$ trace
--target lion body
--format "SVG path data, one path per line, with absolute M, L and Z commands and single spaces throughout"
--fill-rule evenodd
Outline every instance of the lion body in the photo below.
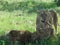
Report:
M 55 30 L 52 30 L 55 31 L 55 32 L 53 32 L 52 36 L 54 34 L 55 35 L 56 32 L 57 32 L 57 12 L 55 10 L 39 10 L 39 12 L 37 13 L 37 19 L 36 19 L 36 30 L 38 35 L 42 35 L 42 34 L 45 35 L 45 34 L 48 34 L 47 37 L 47 38 L 50 32 L 52 31 L 47 31 L 47 29 L 51 28 L 51 29 L 54 29 L 52 27 L 53 24 L 55 28 Z M 46 33 L 44 34 L 44 33 Z M 43 33 L 42 32 L 43 32 Z
M 27 31 L 23 31 L 11 30 L 9 33 L 9 39 L 13 42 L 15 43 L 17 41 L 21 42 L 21 45 L 26 45 L 28 42 L 29 44 L 29 42 L 31 39 L 31 32 L 26 30 Z

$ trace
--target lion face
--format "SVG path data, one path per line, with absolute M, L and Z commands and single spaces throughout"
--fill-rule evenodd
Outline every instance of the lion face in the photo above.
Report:
M 38 29 L 43 28 L 43 29 L 46 28 L 51 27 L 52 21 L 52 16 L 50 11 L 48 10 L 39 10 L 38 14 L 37 12 L 37 17 L 36 24 L 37 28 L 40 28 Z
M 47 10 L 40 10 L 38 13 L 38 14 L 42 23 L 43 22 L 49 21 L 50 17 L 51 17 L 51 13 Z

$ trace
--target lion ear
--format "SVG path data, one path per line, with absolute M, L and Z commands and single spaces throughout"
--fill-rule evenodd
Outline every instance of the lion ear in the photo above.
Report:
M 39 13 L 43 14 L 43 10 L 41 9 L 42 10 L 37 10 L 37 14 L 41 14 Z
M 54 12 L 56 12 L 56 10 L 52 9 L 53 10 L 48 10 L 53 13 Z
M 37 13 L 40 13 L 40 10 L 37 10 Z

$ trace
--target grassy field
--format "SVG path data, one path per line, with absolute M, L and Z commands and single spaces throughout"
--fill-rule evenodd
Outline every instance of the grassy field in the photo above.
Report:
M 35 22 L 36 24 L 36 18 L 37 14 L 35 13 L 28 13 L 21 11 L 17 10 L 17 11 L 10 12 L 4 11 L 0 11 L 0 35 L 6 33 L 7 33 L 11 30 L 15 29 L 16 30 L 28 30 L 32 32 L 33 32 L 37 29 L 35 29 L 36 27 Z M 52 44 L 56 45 L 57 43 L 56 41 L 56 44 L 53 40 L 53 44 L 51 41 L 48 41 L 48 44 L 45 45 L 49 45 L 51 44 L 54 45 Z M 58 22 L 60 25 L 60 16 L 58 16 Z M 58 26 L 58 31 L 60 34 L 60 26 Z M 1 45 L 5 44 L 4 43 L 4 40 L 3 43 Z M 46 44 L 41 44 L 44 45 Z M 35 45 L 35 44 L 34 43 L 34 45 Z M 36 45 L 37 45 L 37 44 L 36 43 Z
M 0 32 L 7 31 L 14 29 L 21 30 L 28 30 L 33 32 L 34 30 L 35 32 L 35 28 L 36 18 L 37 14 L 35 13 L 30 13 L 32 14 L 21 11 L 17 10 L 17 11 L 10 12 L 4 11 L 0 11 Z M 60 25 L 60 16 L 58 16 L 58 22 Z M 59 25 L 58 27 L 58 32 L 60 32 L 59 29 L 60 31 Z
M 39 3 L 40 0 L 36 2 L 34 2 L 32 1 L 32 2 L 30 2 L 29 1 L 25 3 L 25 2 L 23 2 L 24 0 L 21 1 L 19 0 L 11 0 L 11 1 L 10 0 L 8 1 L 8 0 L 3 0 L 3 1 L 0 1 L 1 3 L 0 3 L 0 35 L 8 33 L 11 30 L 15 29 L 15 30 L 28 30 L 32 32 L 36 31 L 36 16 L 37 16 L 37 12 L 36 11 L 42 8 L 43 6 L 45 9 L 55 9 L 59 15 L 58 16 L 58 22 L 60 24 L 60 7 L 58 7 L 55 5 L 55 3 L 53 3 L 50 5 L 50 3 L 48 4 L 48 3 Z M 60 45 L 58 44 L 60 42 L 60 26 L 58 26 L 58 36 L 57 39 L 59 39 L 59 40 L 51 41 L 51 40 L 46 41 L 47 42 L 47 44 L 44 43 L 42 45 Z M 5 43 L 4 43 L 5 41 L 2 40 L 0 41 L 0 45 L 5 45 Z M 40 45 L 40 44 L 29 44 L 29 45 Z M 5 2 L 4 4 L 4 1 L 7 1 L 8 3 Z M 7 44 L 6 45 L 9 45 L 9 43 Z M 20 2 L 22 3 L 20 4 Z M 8 5 L 6 6 L 6 5 Z M 26 0 L 27 1 L 27 0 Z M 23 3 L 24 3 L 24 4 Z M 28 4 L 28 5 L 27 5 Z M 42 4 L 42 5 L 41 4 Z M 6 40 L 7 41 L 7 40 Z
M 23 30 L 29 30 L 33 32 L 35 30 L 35 26 L 36 14 L 35 13 L 29 14 L 24 12 L 18 11 L 8 12 L 4 11 L 0 11 L 0 15 L 1 13 L 0 18 L 0 32 L 6 30 L 4 31 L 8 30 L 7 31 L 12 29 Z

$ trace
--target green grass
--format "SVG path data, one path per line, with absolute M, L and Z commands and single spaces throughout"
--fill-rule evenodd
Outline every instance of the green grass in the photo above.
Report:
M 33 32 L 35 30 L 35 26 L 36 14 L 34 13 L 30 14 L 26 13 L 22 14 L 18 14 L 21 12 L 19 11 L 20 12 L 16 11 L 18 13 L 12 12 L 0 11 L 0 15 L 1 13 L 0 18 L 0 32 L 3 31 L 11 30 L 11 29 L 24 30 L 28 30 Z M 19 17 L 19 15 L 20 15 L 20 16 Z
M 50 3 L 52 2 L 47 1 L 47 3 L 41 3 L 41 0 L 35 1 L 30 0 L 32 1 L 30 1 L 26 0 L 24 3 L 24 0 L 3 0 L 1 1 L 0 2 L 0 35 L 2 35 L 9 32 L 9 31 L 13 29 L 18 30 L 28 30 L 32 32 L 36 31 L 36 15 L 37 17 L 36 11 L 43 8 L 46 9 L 56 9 L 59 15 L 58 18 L 58 22 L 60 25 L 60 7 L 57 7 L 55 3 Z M 58 34 L 59 32 L 57 39 L 59 39 L 59 40 L 51 39 L 50 39 L 44 42 L 48 43 L 45 45 L 58 45 L 59 41 L 60 42 L 60 26 L 58 26 Z M 6 45 L 10 44 L 9 43 L 9 41 L 7 40 L 3 41 L 5 40 L 0 40 L 0 45 L 4 45 L 5 43 L 4 42 L 8 43 Z M 40 45 L 40 43 L 38 44 L 34 43 L 36 44 L 31 44 L 30 42 L 30 45 Z M 44 45 L 46 44 L 41 44 Z M 30 12 L 30 13 L 29 14 L 29 12 Z M 51 40 L 52 40 L 52 41 L 51 42 Z
M 15 11 L 17 12 L 14 11 L 12 12 L 0 11 L 0 32 L 3 31 L 14 29 L 21 30 L 28 30 L 33 32 L 34 31 L 35 31 L 36 24 L 35 26 L 36 20 L 36 15 L 38 14 L 35 13 L 31 13 L 33 14 L 25 13 L 24 11 L 24 13 L 20 11 Z M 58 18 L 58 22 L 60 25 L 60 15 Z M 58 25 L 58 32 L 60 32 L 60 29 Z M 21 12 L 21 13 L 20 14 L 20 12 Z
M 0 35 L 3 34 L 5 33 L 3 32 L 8 33 L 8 31 L 13 30 L 11 29 L 22 30 L 28 30 L 32 32 L 33 32 L 37 29 L 35 29 L 36 27 L 35 23 L 36 25 L 36 18 L 37 14 L 35 13 L 30 13 L 22 12 L 17 10 L 17 11 L 10 12 L 4 11 L 0 11 Z M 46 41 L 48 44 L 45 45 L 51 45 L 49 44 L 53 45 L 56 45 L 57 44 L 56 40 L 51 42 L 51 40 Z M 60 25 L 60 16 L 58 16 L 58 22 Z M 60 26 L 58 26 L 58 31 L 60 34 Z M 4 42 L 0 42 L 2 44 L 0 45 L 4 45 Z M 38 44 L 38 45 L 40 44 L 41 43 Z M 20 12 L 21 12 L 21 13 L 20 14 Z M 56 42 L 56 43 L 55 44 L 55 42 Z M 8 42 L 8 44 L 9 44 L 9 43 Z M 31 45 L 32 45 L 32 44 L 31 43 Z M 34 43 L 34 45 L 35 45 L 35 44 Z M 43 45 L 44 45 L 44 44 L 43 43 Z M 37 44 L 36 44 L 36 45 L 37 45 Z

